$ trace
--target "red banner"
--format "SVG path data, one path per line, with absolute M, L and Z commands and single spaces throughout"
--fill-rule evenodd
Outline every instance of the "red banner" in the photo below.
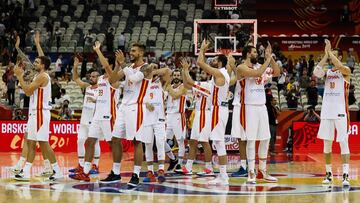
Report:
M 315 153 L 323 153 L 323 140 L 317 138 L 317 136 L 319 125 L 318 123 L 298 122 L 293 122 L 293 148 L 294 154 Z M 351 122 L 350 125 L 349 143 L 350 153 L 360 153 L 360 137 L 359 132 L 360 122 Z M 333 147 L 333 153 L 340 153 L 340 148 L 338 143 L 334 142 Z
M 50 134 L 49 138 L 51 147 L 58 152 L 77 152 L 77 135 L 79 127 L 80 126 L 79 121 L 50 121 Z M 23 136 L 25 132 L 26 128 L 26 121 L 0 121 L 0 135 L 1 139 L 0 146 L 0 151 L 3 152 L 21 151 L 23 144 Z M 123 140 L 123 151 L 133 151 L 133 146 L 131 141 Z M 102 152 L 106 152 L 110 151 L 108 144 L 104 141 L 100 142 Z

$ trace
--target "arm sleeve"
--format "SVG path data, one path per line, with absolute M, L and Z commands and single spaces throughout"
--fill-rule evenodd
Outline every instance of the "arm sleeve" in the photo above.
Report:
M 317 78 L 321 78 L 325 76 L 325 72 L 322 68 L 321 66 L 317 65 L 314 69 L 313 73 Z

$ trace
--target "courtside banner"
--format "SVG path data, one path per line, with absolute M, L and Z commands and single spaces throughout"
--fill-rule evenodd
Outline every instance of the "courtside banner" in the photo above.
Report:
M 293 148 L 294 154 L 318 153 L 323 153 L 323 140 L 317 138 L 317 135 L 319 127 L 319 123 L 299 122 L 293 122 Z M 360 153 L 360 137 L 359 132 L 360 122 L 351 122 L 349 132 L 349 147 L 351 153 Z M 340 153 L 340 148 L 338 143 L 334 142 L 333 147 L 333 152 Z
M 79 121 L 50 121 L 50 134 L 49 138 L 50 144 L 54 151 L 61 152 L 77 152 L 77 136 L 78 130 L 80 126 Z M 0 123 L 0 152 L 17 152 L 21 151 L 23 144 L 23 137 L 26 130 L 27 121 L 5 121 L 1 120 Z M 123 151 L 133 151 L 133 146 L 131 142 L 127 141 L 123 141 Z M 111 151 L 108 145 L 105 141 L 101 141 L 101 150 L 104 152 Z M 36 147 L 39 149 L 39 146 Z

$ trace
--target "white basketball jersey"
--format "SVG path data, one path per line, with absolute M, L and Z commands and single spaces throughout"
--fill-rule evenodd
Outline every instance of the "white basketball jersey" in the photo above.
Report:
M 226 103 L 228 102 L 229 86 L 230 81 L 230 77 L 226 69 L 221 67 L 220 72 L 224 75 L 225 79 L 225 84 L 222 86 L 217 86 L 215 83 L 214 76 L 210 82 L 212 85 L 211 95 L 212 103 L 213 106 L 220 106 L 223 104 L 221 103 Z
M 154 111 L 152 112 L 148 111 L 146 115 L 147 117 L 145 121 L 143 122 L 150 124 L 154 124 L 158 122 L 165 122 L 164 95 L 163 88 L 160 79 L 157 80 L 150 83 L 145 97 L 145 101 L 153 105 L 154 107 Z
M 244 101 L 246 105 L 265 105 L 266 101 L 266 98 L 264 84 L 265 82 L 263 78 L 265 77 L 246 77 L 244 83 Z M 253 67 L 255 70 L 260 68 L 261 64 L 257 64 Z
M 116 109 L 119 98 L 119 90 L 112 87 L 107 78 L 104 78 L 104 76 L 100 76 L 98 82 L 98 92 L 96 100 L 95 111 L 94 116 L 94 120 L 107 120 L 114 119 L 116 116 Z
M 129 78 L 125 76 L 125 82 L 123 92 L 123 96 L 122 103 L 123 105 L 142 104 L 147 91 L 150 80 L 146 79 L 144 79 L 138 82 L 134 82 L 129 79 Z M 144 63 L 144 64 L 138 67 L 134 68 L 134 64 L 124 69 L 128 74 L 135 74 L 140 71 L 141 67 L 147 63 Z
M 32 110 L 50 110 L 52 109 L 51 102 L 51 80 L 50 76 L 46 73 L 45 73 L 48 78 L 48 82 L 46 86 L 44 87 L 40 87 L 33 92 L 33 93 L 30 97 L 29 109 Z M 35 80 L 37 76 L 35 76 L 33 80 Z
M 244 79 L 241 80 L 237 80 L 236 83 L 234 92 L 234 96 L 233 105 L 236 106 L 240 106 L 242 101 L 243 103 L 242 99 L 244 91 L 243 89 Z
M 184 113 L 185 111 L 185 106 L 186 96 L 184 95 L 177 99 L 172 98 L 170 94 L 168 94 L 166 109 L 166 112 L 169 113 Z M 183 85 L 181 85 L 176 88 L 175 89 L 175 90 L 179 90 L 179 88 Z
M 192 90 L 195 100 L 195 109 L 199 111 L 202 110 L 209 110 L 211 107 L 211 100 L 210 96 L 211 86 L 210 82 L 196 82 L 193 88 L 192 87 L 193 92 Z
M 348 96 L 350 84 L 344 78 L 342 74 L 339 70 L 336 71 L 328 70 L 326 76 L 324 92 L 321 111 L 321 119 L 336 119 L 344 117 L 348 114 Z
M 82 124 L 89 125 L 94 115 L 95 109 L 95 102 L 92 101 L 96 100 L 96 99 L 98 92 L 98 88 L 96 87 L 88 86 L 85 90 L 85 94 L 84 98 L 82 111 L 80 123 Z

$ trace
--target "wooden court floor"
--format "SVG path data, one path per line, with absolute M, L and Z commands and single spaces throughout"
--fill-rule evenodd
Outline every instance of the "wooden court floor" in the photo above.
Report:
M 100 162 L 100 175 L 92 177 L 91 182 L 87 183 L 74 181 L 68 178 L 57 182 L 47 182 L 42 178 L 32 178 L 30 183 L 12 181 L 11 173 L 6 170 L 6 166 L 14 165 L 19 157 L 19 153 L 0 153 L 0 202 L 74 202 L 163 202 L 167 203 L 180 202 L 222 203 L 229 202 L 247 202 L 251 203 L 260 202 L 285 202 L 289 203 L 298 202 L 313 202 L 317 203 L 324 202 L 340 202 L 344 203 L 351 202 L 360 202 L 360 182 L 358 173 L 360 166 L 360 154 L 351 155 L 350 169 L 351 187 L 343 190 L 341 183 L 341 165 L 339 156 L 333 156 L 334 185 L 330 186 L 321 186 L 324 170 L 324 162 L 321 154 L 289 156 L 285 154 L 279 154 L 270 158 L 269 172 L 280 179 L 277 184 L 259 183 L 255 186 L 245 184 L 246 178 L 230 178 L 230 186 L 211 186 L 206 183 L 214 177 L 181 176 L 173 174 L 168 174 L 166 183 L 160 184 L 151 184 L 141 183 L 136 189 L 129 189 L 126 184 L 131 175 L 133 157 L 129 154 L 125 154 L 122 164 L 122 183 L 103 184 L 98 182 L 99 178 L 105 177 L 111 168 L 112 162 L 110 153 L 102 154 Z M 76 153 L 61 153 L 56 155 L 63 171 L 67 174 L 68 169 L 77 164 Z M 238 156 L 229 154 L 229 162 L 228 169 L 229 173 L 238 169 Z M 32 169 L 33 175 L 41 170 L 41 158 L 38 154 Z M 196 163 L 193 170 L 195 171 L 201 169 Z M 213 156 L 213 162 L 217 164 L 217 158 Z M 147 166 L 143 165 L 144 172 Z

